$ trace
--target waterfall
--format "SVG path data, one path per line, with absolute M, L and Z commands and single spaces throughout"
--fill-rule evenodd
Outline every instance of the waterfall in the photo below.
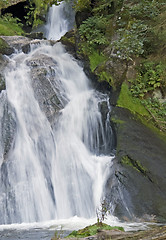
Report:
M 90 82 L 82 68 L 72 56 L 67 53 L 61 43 L 57 43 L 53 46 L 42 42 L 38 45 L 32 45 L 30 53 L 26 54 L 22 52 L 14 54 L 10 57 L 10 62 L 7 67 L 5 76 L 6 80 L 6 91 L 2 91 L 0 95 L 0 131 L 1 129 L 0 143 L 0 224 L 40 222 L 55 219 L 65 219 L 75 216 L 89 218 L 95 217 L 97 208 L 103 195 L 103 188 L 109 172 L 109 168 L 112 163 L 112 157 L 105 154 L 110 146 L 111 132 L 108 127 L 108 123 L 103 123 L 101 112 L 99 111 L 101 104 L 106 103 L 110 109 L 107 95 L 98 92 L 91 88 Z M 63 17 L 64 3 L 51 9 L 47 26 L 50 25 L 50 31 L 47 38 L 59 39 L 68 29 L 66 21 Z M 56 23 L 56 35 L 52 28 Z

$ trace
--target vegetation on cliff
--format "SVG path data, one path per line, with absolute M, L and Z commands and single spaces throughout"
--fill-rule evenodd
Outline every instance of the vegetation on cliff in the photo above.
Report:
M 166 24 L 165 20 L 166 14 L 166 4 L 164 0 L 143 0 L 139 1 L 135 0 L 120 0 L 116 1 L 112 0 L 87 1 L 87 5 L 83 7 L 83 1 L 79 0 L 76 6 L 77 11 L 88 12 L 88 16 L 85 20 L 83 14 L 81 24 L 79 19 L 78 29 L 79 43 L 79 53 L 88 57 L 90 63 L 91 71 L 97 75 L 99 80 L 108 82 L 114 89 L 121 88 L 122 92 L 120 96 L 119 105 L 131 110 L 131 104 L 135 102 L 132 108 L 136 109 L 138 105 L 142 105 L 142 108 L 146 109 L 146 117 L 147 121 L 152 121 L 156 127 L 162 131 L 166 131 L 166 71 Z M 124 87 L 123 82 L 126 82 L 126 87 L 128 90 L 124 92 Z M 130 101 L 126 100 L 130 97 Z

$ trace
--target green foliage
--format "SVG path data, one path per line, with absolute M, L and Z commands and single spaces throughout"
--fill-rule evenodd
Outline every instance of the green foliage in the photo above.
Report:
M 103 225 L 103 221 L 106 219 L 108 214 L 110 214 L 109 205 L 105 198 L 104 197 L 101 201 L 101 205 L 96 209 L 97 221 L 98 226 L 102 226 Z
M 165 131 L 166 131 L 166 102 L 161 102 L 156 98 L 147 98 L 149 99 L 142 100 L 143 105 L 147 108 L 151 115 L 150 121 L 151 120 L 153 121 L 155 126 L 159 128 L 160 130 Z
M 82 41 L 86 41 L 90 48 L 94 48 L 94 49 L 100 46 L 108 44 L 108 40 L 105 35 L 108 22 L 106 17 L 102 16 L 94 16 L 90 17 L 82 23 L 79 29 L 79 33 L 81 37 Z
M 90 8 L 91 1 L 89 0 L 75 0 L 74 3 L 74 7 L 76 11 L 82 11 Z
M 141 63 L 138 70 L 138 75 L 136 79 L 130 81 L 131 83 L 131 85 L 130 90 L 133 96 L 141 98 L 145 97 L 147 94 L 148 93 L 152 92 L 157 88 L 158 88 L 162 87 L 160 86 L 165 84 L 165 80 L 166 66 L 163 64 L 162 63 L 156 64 L 153 62 L 148 61 Z
M 144 43 L 145 37 L 148 27 L 147 25 L 142 23 L 143 22 L 136 20 L 138 21 L 129 21 L 126 29 L 120 28 L 117 32 L 119 36 L 117 40 L 113 42 L 113 45 L 117 51 L 117 53 L 121 59 L 126 59 L 128 60 L 136 56 L 142 55 L 144 51 Z
M 104 14 L 104 15 L 107 14 L 107 15 L 111 13 L 109 12 L 114 12 L 113 11 L 113 10 L 111 11 L 113 2 L 113 0 L 107 1 L 109 0 L 100 0 L 102 1 L 97 1 L 97 5 L 95 7 L 92 11 L 94 13 L 99 15 Z
M 67 238 L 81 238 L 90 236 L 95 235 L 98 231 L 99 229 L 106 230 L 110 230 L 117 229 L 123 231 L 125 230 L 121 227 L 112 227 L 108 225 L 103 223 L 99 228 L 98 224 L 91 225 L 87 227 L 86 227 L 83 229 L 77 231 L 73 231 L 72 233 L 67 236 Z
M 33 26 L 33 28 L 37 27 L 39 25 L 43 24 L 43 22 L 40 18 L 40 15 L 45 14 L 46 14 L 48 7 L 52 5 L 53 4 L 58 5 L 62 0 L 31 0 L 33 1 L 29 1 L 29 5 L 25 6 L 25 10 L 26 8 L 28 11 L 26 16 L 25 17 L 27 25 Z
M 149 114 L 148 112 L 142 104 L 140 100 L 136 98 L 133 98 L 126 83 L 123 83 L 121 87 L 121 89 L 119 97 L 117 104 L 120 107 L 126 108 L 131 111 L 131 112 L 135 114 L 136 113 L 140 115 L 141 116 L 149 116 Z
M 8 36 L 13 35 L 23 35 L 24 31 L 22 29 L 22 24 L 21 24 L 19 19 L 17 18 L 15 18 L 11 15 L 13 14 L 6 14 L 1 18 L 0 19 L 0 35 L 4 35 Z
M 157 1 L 149 0 L 141 0 L 139 3 L 132 6 L 130 12 L 132 17 L 139 19 L 152 20 L 154 20 L 158 15 L 160 11 L 159 12 L 159 8 L 161 5 L 162 4 Z

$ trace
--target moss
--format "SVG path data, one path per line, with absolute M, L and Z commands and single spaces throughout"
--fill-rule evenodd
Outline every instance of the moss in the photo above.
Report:
M 121 163 L 125 165 L 128 165 L 132 167 L 139 172 L 141 172 L 144 176 L 148 176 L 147 175 L 148 172 L 146 168 L 142 166 L 140 162 L 138 160 L 134 160 L 130 158 L 130 157 L 126 155 L 127 156 L 123 156 L 121 160 Z
M 110 230 L 117 229 L 123 231 L 125 230 L 121 227 L 112 227 L 106 224 L 102 223 L 102 224 L 100 227 L 96 222 L 96 224 L 88 226 L 83 229 L 77 231 L 73 231 L 72 233 L 67 236 L 67 238 L 81 238 L 90 236 L 94 235 L 100 230 Z
M 67 36 L 69 35 L 65 36 L 67 35 L 61 37 L 61 40 L 59 40 L 63 43 L 61 44 L 72 46 L 74 47 L 75 45 L 75 38 L 74 34 L 71 36 Z
M 0 19 L 0 35 L 9 36 L 19 35 L 23 35 L 24 33 L 24 32 L 20 26 L 16 23 L 13 23 L 5 20 L 1 18 Z
M 166 134 L 157 128 L 151 120 L 151 116 L 149 113 L 141 103 L 141 102 L 139 99 L 132 97 L 131 93 L 126 83 L 123 83 L 121 89 L 119 97 L 117 104 L 118 107 L 126 108 L 126 109 L 130 110 L 130 112 L 137 115 L 139 119 L 145 126 L 149 128 L 158 135 L 158 137 L 166 142 Z
M 99 53 L 98 51 L 93 51 L 92 54 L 89 55 L 90 65 L 91 71 L 94 72 L 94 71 L 98 65 L 99 65 L 105 61 L 106 59 L 104 55 Z
M 114 117 L 111 117 L 111 121 L 114 123 L 119 124 L 121 125 L 125 123 L 125 121 L 119 119 Z
M 123 83 L 121 87 L 121 89 L 119 97 L 117 104 L 120 107 L 125 108 L 129 110 L 133 113 L 136 114 L 136 113 L 142 116 L 149 116 L 149 114 L 147 110 L 145 108 L 141 103 L 139 99 L 133 98 L 130 92 L 126 83 Z

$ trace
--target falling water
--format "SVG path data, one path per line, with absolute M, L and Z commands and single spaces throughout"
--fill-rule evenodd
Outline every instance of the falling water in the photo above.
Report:
M 38 222 L 56 219 L 65 219 L 75 216 L 87 218 L 95 217 L 96 212 L 96 208 L 100 203 L 103 192 L 103 187 L 107 177 L 111 163 L 112 157 L 104 154 L 110 145 L 108 138 L 111 139 L 111 129 L 109 137 L 107 124 L 103 124 L 101 114 L 99 110 L 100 106 L 105 102 L 109 105 L 107 96 L 96 91 L 91 88 L 89 80 L 84 73 L 82 68 L 73 57 L 66 52 L 61 44 L 57 43 L 53 46 L 43 43 L 39 45 L 32 45 L 30 53 L 26 55 L 22 52 L 13 55 L 10 59 L 10 63 L 7 68 L 5 76 L 6 80 L 6 90 L 1 93 L 0 113 L 1 129 L 3 123 L 3 130 L 1 131 L 0 150 L 0 223 L 3 224 L 27 222 Z M 47 37 L 57 39 L 67 31 L 67 24 L 63 17 L 62 13 L 64 8 L 63 4 L 50 11 L 49 25 L 51 22 L 51 31 L 56 26 L 57 36 L 50 32 Z M 52 106 L 43 107 L 48 97 L 41 98 L 44 85 L 48 83 L 51 88 L 52 96 L 56 96 L 56 109 L 53 110 Z M 52 116 L 51 121 L 47 114 L 47 107 L 51 110 Z M 41 80 L 43 82 L 37 90 L 34 86 Z M 33 74 L 34 72 L 39 74 L 36 80 Z M 39 78 L 41 72 L 43 73 L 42 78 Z

